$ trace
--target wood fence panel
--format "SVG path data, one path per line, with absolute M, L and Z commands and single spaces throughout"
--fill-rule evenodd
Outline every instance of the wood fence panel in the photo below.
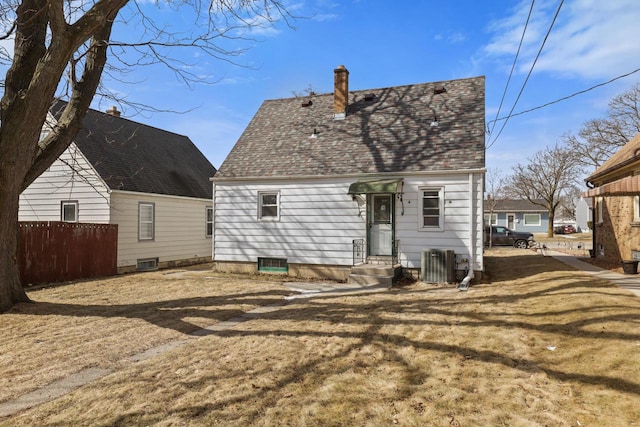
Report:
M 73 223 L 60 222 L 19 222 L 18 261 L 23 285 L 58 282 L 113 275 L 117 274 L 117 242 L 118 226 L 107 224 Z

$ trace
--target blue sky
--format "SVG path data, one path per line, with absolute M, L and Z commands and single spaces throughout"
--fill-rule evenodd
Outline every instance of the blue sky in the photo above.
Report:
M 486 121 L 494 120 L 532 2 L 459 0 L 455 1 L 307 0 L 293 0 L 287 3 L 291 13 L 306 17 L 292 21 L 293 29 L 280 20 L 274 27 L 252 33 L 257 42 L 248 41 L 240 46 L 252 48 L 233 60 L 250 67 L 239 67 L 185 50 L 180 53 L 196 72 L 212 76 L 218 83 L 187 88 L 167 70 L 157 66 L 142 68 L 126 77 L 135 84 L 126 85 L 106 80 L 106 85 L 133 102 L 150 104 L 160 109 L 189 110 L 186 114 L 158 113 L 137 116 L 125 109 L 123 115 L 137 121 L 189 136 L 215 166 L 219 167 L 241 133 L 264 100 L 289 97 L 310 87 L 317 93 L 333 92 L 333 69 L 342 64 L 350 70 L 350 89 L 358 90 L 486 75 Z M 636 28 L 640 20 L 640 3 L 636 0 L 566 0 L 514 112 L 532 108 L 585 89 L 640 68 L 640 46 Z M 501 169 L 507 174 L 515 163 L 525 163 L 535 152 L 555 143 L 565 132 L 576 132 L 586 120 L 604 116 L 609 99 L 640 82 L 640 72 L 558 104 L 511 118 L 498 139 L 492 142 L 502 123 L 495 127 L 493 136 L 488 136 L 487 167 Z M 561 0 L 537 0 L 502 110 L 501 117 L 510 111 L 555 14 Z M 192 24 L 187 18 L 170 10 L 161 2 L 159 6 L 139 1 L 147 12 L 175 26 Z

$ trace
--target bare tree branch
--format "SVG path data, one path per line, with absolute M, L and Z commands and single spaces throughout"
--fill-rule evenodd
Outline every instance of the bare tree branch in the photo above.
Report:
M 614 98 L 609 102 L 606 118 L 593 119 L 586 121 L 576 135 L 566 133 L 562 138 L 569 148 L 578 154 L 578 161 L 584 166 L 595 169 L 601 165 L 615 152 L 624 145 L 640 131 L 640 83 Z
M 577 179 L 582 173 L 583 169 L 576 156 L 571 149 L 557 144 L 556 145 L 536 153 L 526 165 L 518 164 L 513 168 L 513 174 L 510 180 L 510 185 L 517 196 L 546 209 L 549 213 L 549 220 L 548 233 L 549 237 L 553 237 L 553 223 L 556 211 L 562 200 L 575 186 Z

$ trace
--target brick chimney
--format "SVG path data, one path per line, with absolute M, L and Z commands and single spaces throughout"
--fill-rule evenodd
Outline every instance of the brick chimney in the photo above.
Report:
M 343 120 L 346 116 L 348 104 L 348 80 L 349 72 L 344 65 L 339 65 L 334 71 L 334 120 Z
M 118 111 L 116 106 L 111 106 L 110 108 L 106 110 L 106 113 L 115 117 L 120 117 L 121 113 L 122 112 Z

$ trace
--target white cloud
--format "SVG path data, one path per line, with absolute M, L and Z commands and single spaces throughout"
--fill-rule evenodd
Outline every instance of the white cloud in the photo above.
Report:
M 319 13 L 315 15 L 310 19 L 319 22 L 334 21 L 338 19 L 339 15 L 335 14 L 325 13 Z
M 461 43 L 467 40 L 467 36 L 460 32 L 452 32 L 454 33 L 444 34 L 439 33 L 434 36 L 434 40 L 439 41 L 444 41 L 448 44 L 456 44 Z
M 606 2 L 593 0 L 577 0 L 564 3 L 535 68 L 537 72 L 544 71 L 574 78 L 599 79 L 610 78 L 633 70 L 640 67 L 640 45 L 634 35 L 640 18 L 640 4 L 635 0 L 619 0 Z M 484 48 L 485 54 L 489 57 L 511 61 L 517 49 L 530 5 L 530 1 L 524 0 L 507 16 L 492 23 L 489 28 L 492 38 Z M 524 73 L 528 72 L 555 14 L 557 2 L 548 2 L 536 3 L 518 62 L 518 71 Z

